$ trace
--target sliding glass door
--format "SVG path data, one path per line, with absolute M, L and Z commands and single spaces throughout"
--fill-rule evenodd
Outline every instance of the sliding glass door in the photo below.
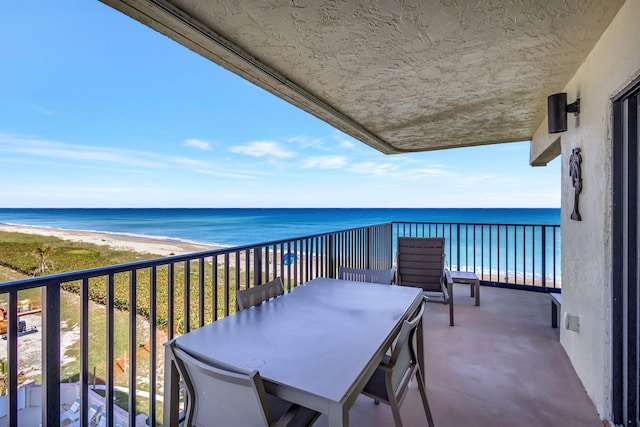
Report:
M 640 248 L 639 229 L 640 219 L 638 206 L 639 200 L 639 177 L 640 151 L 638 145 L 640 137 L 640 78 L 614 99 L 612 163 L 613 195 L 612 305 L 613 419 L 615 424 L 627 427 L 640 427 L 640 386 L 638 376 L 640 369 L 638 353 L 640 345 L 639 332 L 639 264 Z

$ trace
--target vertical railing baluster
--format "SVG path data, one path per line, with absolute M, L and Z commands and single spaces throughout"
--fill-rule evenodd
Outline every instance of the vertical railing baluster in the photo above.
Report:
M 355 261 L 355 265 L 359 266 L 356 268 L 362 268 L 362 264 L 359 262 L 361 261 L 358 255 L 358 249 L 357 249 L 359 234 L 356 230 L 354 230 L 349 233 L 351 237 L 351 243 L 349 247 L 348 246 L 348 251 L 350 251 L 350 255 Z
M 205 266 L 205 262 L 204 258 L 200 258 L 198 267 L 199 285 L 199 293 L 198 297 L 199 307 L 199 327 L 203 327 L 205 324 Z
M 505 277 L 507 284 L 509 281 L 509 274 L 508 270 L 509 266 L 509 225 L 506 225 L 505 228 Z M 514 268 L 514 276 L 515 274 L 515 266 Z
M 465 265 L 465 271 L 468 271 L 469 265 L 469 242 L 468 229 L 469 225 L 465 224 L 464 230 L 465 234 L 464 238 L 465 240 L 465 261 L 464 259 Z
M 45 421 L 44 426 L 49 427 L 59 425 L 60 419 L 60 340 L 60 284 L 47 284 L 43 289 L 42 302 L 43 311 L 42 318 L 45 323 L 42 338 L 42 420 Z M 17 360 L 15 360 L 14 367 L 17 371 Z M 16 346 L 16 352 L 13 356 L 17 356 L 17 343 Z M 15 390 L 17 394 L 17 389 L 10 388 L 11 391 Z M 11 418 L 15 420 L 17 426 L 17 419 Z
M 546 254 L 546 231 L 547 229 L 544 225 L 542 228 L 542 251 L 541 255 L 542 261 L 542 285 L 545 289 L 547 287 L 546 266 L 547 259 Z
M 191 309 L 190 311 L 191 303 L 191 291 L 190 280 L 191 276 L 190 271 L 190 266 L 191 260 L 184 261 L 183 288 L 184 295 L 183 298 L 183 333 L 185 334 L 191 331 L 190 325 Z
M 80 424 L 81 427 L 88 427 L 88 421 L 87 416 L 89 404 L 88 394 L 89 380 L 89 360 L 88 356 L 89 340 L 89 279 L 85 278 L 81 280 L 80 295 L 80 382 L 80 415 L 81 413 Z
M 286 266 L 287 277 L 286 280 L 286 289 L 289 290 L 291 289 L 291 269 L 292 265 L 291 258 L 291 243 L 290 241 L 286 243 L 286 251 L 289 255 L 289 261 Z M 284 257 L 283 260 L 284 262 Z
M 490 225 L 489 228 L 489 281 L 492 281 L 493 277 L 493 262 L 492 264 L 493 258 L 493 246 L 492 242 L 493 232 L 493 226 Z
M 514 280 L 517 284 L 518 282 L 518 276 L 517 278 L 518 270 L 518 230 L 520 227 L 516 225 L 514 228 L 513 233 L 513 269 L 515 278 Z
M 235 253 L 235 257 L 234 280 L 235 282 L 234 287 L 235 291 L 234 293 L 234 297 L 236 301 L 236 304 L 234 304 L 234 310 L 237 311 L 237 296 L 239 292 L 240 288 L 240 271 L 241 267 L 240 256 L 240 251 L 236 250 Z
M 230 276 L 229 263 L 229 254 L 227 251 L 224 255 L 224 285 L 223 283 L 224 289 L 224 317 L 228 316 L 230 313 L 230 281 L 229 274 Z M 237 309 L 234 307 L 234 311 Z
M 250 270 L 251 262 L 250 264 L 251 258 L 251 254 L 253 251 L 254 255 L 257 248 L 253 248 L 253 250 L 249 249 L 245 249 L 245 281 L 244 279 L 245 289 L 250 288 L 251 268 Z
M 484 252 L 484 235 L 485 225 L 482 225 L 481 228 L 481 275 L 482 275 L 481 279 L 484 280 L 484 271 L 485 273 L 484 264 L 485 257 Z
M 500 248 L 501 250 L 501 245 L 500 232 L 501 226 L 497 224 L 497 268 L 496 270 L 497 274 L 497 278 L 496 282 L 500 282 L 501 272 L 500 267 L 501 253 Z
M 136 397 L 137 383 L 136 372 L 137 330 L 136 314 L 137 312 L 137 271 L 133 270 L 129 272 L 129 350 L 129 392 L 128 401 L 129 425 L 134 426 L 136 413 Z M 124 368 L 126 372 L 127 367 L 125 361 Z
M 313 256 L 312 265 L 313 263 L 312 270 L 312 274 L 311 279 L 321 276 L 319 272 L 319 264 L 321 253 L 319 249 L 320 241 L 320 237 L 314 237 L 312 244 L 312 252 Z
M 274 278 L 278 276 L 282 278 L 283 282 L 283 286 L 286 286 L 286 279 L 284 276 L 284 259 L 285 249 L 284 243 L 279 243 L 279 254 L 277 258 L 277 262 L 274 262 Z
M 218 296 L 219 287 L 218 272 L 218 255 L 214 255 L 212 258 L 212 305 L 213 309 L 212 318 L 212 322 L 218 320 L 219 301 Z
M 152 266 L 150 272 L 150 285 L 149 289 L 150 305 L 150 340 L 149 344 L 150 348 L 149 365 L 150 369 L 149 376 L 150 381 L 149 402 L 149 409 L 150 427 L 156 427 L 156 418 L 157 414 L 156 407 L 156 394 L 157 374 L 156 370 L 157 352 L 156 345 L 157 347 L 157 270 L 156 266 Z
M 460 249 L 460 224 L 456 224 L 456 243 L 457 247 L 456 254 L 456 262 L 457 266 L 456 271 L 460 271 L 461 264 L 460 257 L 461 254 Z
M 535 285 L 535 281 L 536 265 L 535 261 L 536 259 L 536 242 L 535 238 L 536 234 L 536 227 L 532 225 L 532 285 Z
M 271 280 L 269 278 L 270 272 L 270 267 L 272 258 L 274 263 L 274 269 L 275 267 L 275 259 L 277 254 L 276 252 L 275 245 L 271 246 L 267 245 L 264 249 L 266 260 L 264 263 L 265 265 L 264 279 L 262 277 L 262 273 L 260 273 L 261 278 L 259 276 L 257 284 L 261 284 L 263 279 L 266 283 Z
M 254 274 L 253 279 L 253 286 L 257 286 L 260 282 L 262 273 L 262 257 L 263 247 L 255 247 L 253 253 L 253 270 Z M 268 257 L 267 260 L 268 263 Z
M 168 339 L 170 340 L 174 338 L 175 332 L 175 294 L 175 288 L 174 290 L 175 282 L 175 264 L 171 261 L 168 266 L 168 276 L 167 280 L 168 294 Z
M 8 396 L 7 407 L 7 425 L 12 426 L 19 426 L 18 409 L 18 290 L 12 290 L 8 293 L 7 308 L 8 320 L 6 333 L 7 339 L 7 391 Z
M 556 255 L 556 232 L 557 228 L 555 226 L 553 229 L 553 284 L 555 289 L 556 287 L 556 271 L 557 269 L 556 264 L 557 260 Z
M 300 265 L 302 262 L 298 247 L 298 240 L 293 241 L 293 249 L 295 256 L 296 261 L 294 265 L 293 278 L 293 285 L 295 288 L 298 284 L 298 280 L 300 269 Z
M 107 307 L 106 335 L 107 339 L 106 354 L 106 380 L 105 401 L 106 419 L 107 425 L 111 426 L 115 425 L 113 402 L 114 402 L 114 365 L 115 343 L 114 312 L 115 290 L 115 280 L 114 273 L 110 273 L 107 277 L 107 293 L 106 297 Z
M 335 256 L 335 234 L 331 234 L 333 235 L 328 236 L 328 245 L 327 249 L 328 259 L 328 266 L 327 264 L 328 272 L 328 278 L 335 278 L 336 263 Z
M 525 225 L 523 228 L 523 284 L 527 285 L 526 284 L 526 256 L 527 236 L 527 228 Z
M 474 274 L 477 274 L 477 270 L 476 265 L 477 267 L 476 260 L 477 247 L 476 236 L 476 230 L 477 226 L 475 223 L 473 226 L 473 270 Z
M 365 240 L 365 245 L 367 253 L 366 252 L 365 263 L 364 268 L 369 269 L 371 268 L 371 258 L 372 254 L 371 254 L 372 234 L 372 230 L 369 228 L 366 229 Z

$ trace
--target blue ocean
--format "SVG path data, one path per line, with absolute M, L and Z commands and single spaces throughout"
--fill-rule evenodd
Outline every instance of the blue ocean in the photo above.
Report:
M 507 224 L 556 225 L 560 223 L 560 209 L 505 209 L 501 208 L 473 209 L 464 208 L 458 209 L 408 209 L 376 208 L 348 209 L 324 208 L 222 209 L 151 209 L 0 209 L 0 223 L 101 232 L 169 239 L 229 246 L 249 244 L 297 237 L 393 221 L 416 222 L 436 222 L 482 224 Z

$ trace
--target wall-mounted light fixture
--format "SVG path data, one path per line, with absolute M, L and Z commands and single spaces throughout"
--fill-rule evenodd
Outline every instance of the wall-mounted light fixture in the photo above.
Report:
M 574 102 L 567 105 L 567 93 L 559 93 L 548 96 L 548 133 L 557 133 L 567 131 L 567 113 L 573 113 L 576 117 L 579 113 L 580 109 L 580 99 L 578 99 Z

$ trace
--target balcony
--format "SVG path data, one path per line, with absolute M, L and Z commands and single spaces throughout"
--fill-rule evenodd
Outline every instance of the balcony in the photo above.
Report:
M 450 327 L 448 321 L 448 308 L 440 304 L 427 304 L 424 323 L 427 394 L 436 426 L 441 427 L 473 426 L 482 427 L 516 426 L 521 427 L 557 426 L 592 427 L 603 426 L 601 421 L 558 340 L 558 330 L 551 328 L 549 295 L 541 293 L 491 287 L 481 287 L 481 306 L 477 307 L 469 296 L 468 285 L 454 284 L 456 327 Z M 374 404 L 371 399 L 361 396 L 350 411 L 351 421 L 354 426 L 384 427 L 394 425 L 390 407 Z M 425 426 L 426 420 L 417 389 L 412 382 L 412 388 L 401 408 L 401 415 L 406 426 Z M 326 420 L 321 417 L 316 426 L 326 426 Z
M 316 277 L 333 277 L 338 265 L 374 268 L 391 267 L 394 242 L 398 236 L 444 236 L 447 243 L 447 259 L 451 268 L 475 271 L 483 282 L 481 306 L 475 307 L 467 285 L 455 284 L 456 327 L 448 327 L 447 307 L 428 303 L 425 326 L 426 374 L 430 402 L 437 425 L 601 425 L 598 416 L 558 341 L 558 331 L 550 327 L 549 293 L 562 287 L 559 271 L 559 227 L 547 225 L 519 225 L 388 223 L 336 232 L 95 269 L 0 284 L 3 292 L 8 293 L 7 376 L 7 416 L 0 419 L 0 425 L 27 425 L 27 414 L 47 414 L 42 425 L 56 425 L 75 396 L 81 398 L 80 425 L 88 425 L 90 404 L 100 402 L 108 425 L 140 425 L 140 418 L 147 418 L 147 426 L 162 424 L 163 341 L 235 312 L 235 291 L 275 276 L 282 276 L 287 290 Z M 19 290 L 41 288 L 43 293 L 41 386 L 31 399 L 25 399 L 17 377 L 20 363 L 17 328 Z M 75 377 L 62 365 L 60 311 L 67 293 L 61 293 L 61 287 L 77 291 L 80 344 Z M 351 425 L 391 425 L 389 407 L 373 405 L 370 399 L 360 397 L 351 411 Z M 412 393 L 402 407 L 407 426 L 425 424 L 417 393 Z M 95 341 L 94 328 L 100 330 L 105 350 L 98 361 L 89 349 Z M 90 316 L 96 307 L 89 299 L 101 301 L 103 323 L 97 324 Z M 59 383 L 77 382 L 73 394 Z M 135 383 L 137 398 L 129 392 Z M 327 423 L 321 418 L 316 425 Z

